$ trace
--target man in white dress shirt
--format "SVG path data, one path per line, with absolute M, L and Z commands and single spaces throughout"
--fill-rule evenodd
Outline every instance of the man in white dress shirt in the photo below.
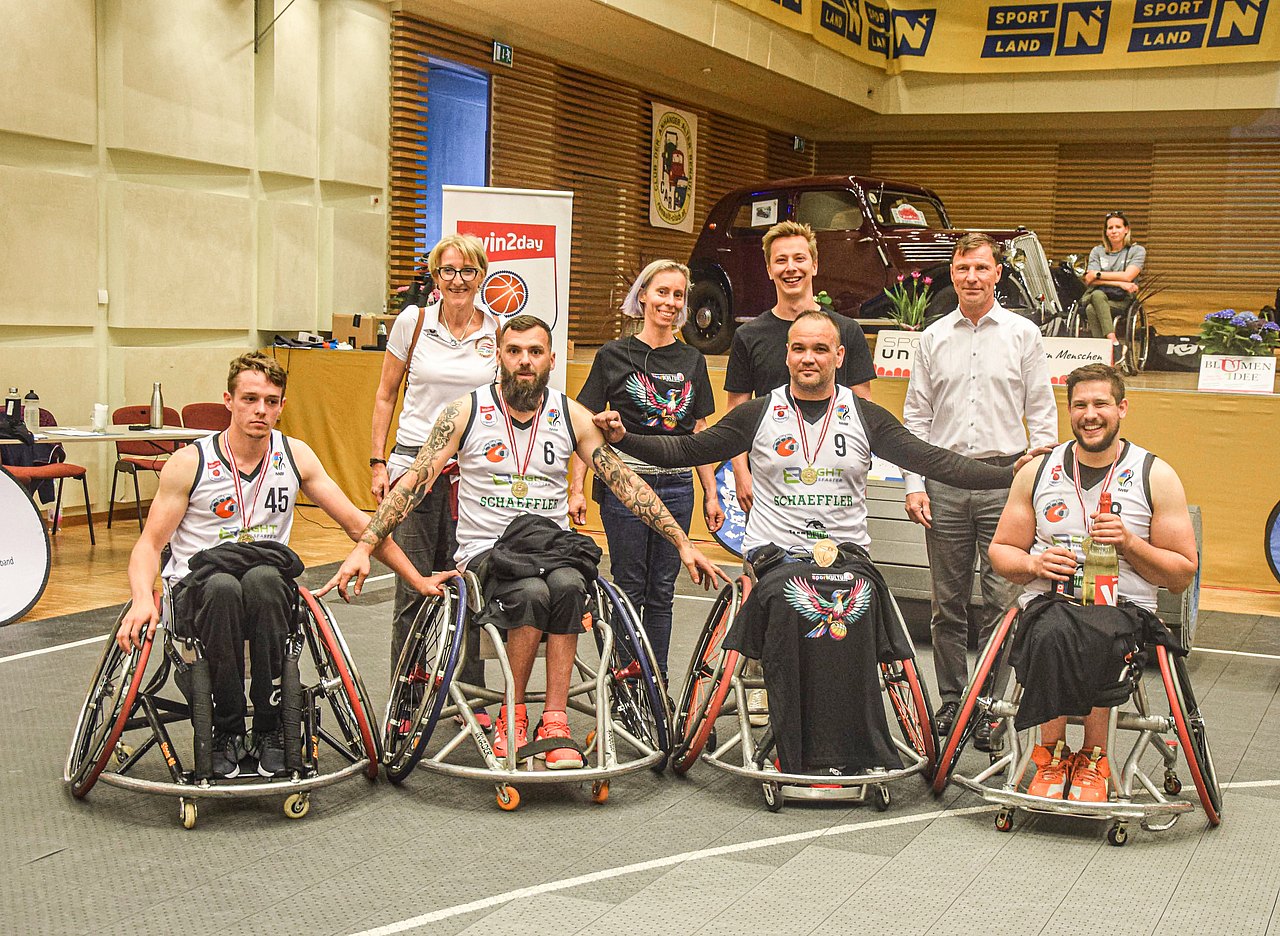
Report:
M 988 235 L 970 232 L 956 243 L 950 273 L 958 298 L 958 308 L 930 326 L 921 337 L 904 404 L 904 425 L 923 441 L 995 465 L 1012 465 L 1029 447 L 1052 446 L 1057 440 L 1056 406 L 1039 331 L 1029 320 L 1000 306 L 993 293 L 1001 274 L 1001 247 Z M 963 491 L 909 472 L 905 474 L 907 515 L 925 527 L 933 590 L 931 632 L 941 705 L 937 717 L 939 732 L 949 732 L 967 679 L 968 608 L 976 549 L 981 571 L 980 645 L 984 643 L 1015 595 L 1012 585 L 991 571 L 988 550 L 1009 491 Z M 991 726 L 984 722 L 976 727 L 975 744 L 981 751 L 989 748 Z

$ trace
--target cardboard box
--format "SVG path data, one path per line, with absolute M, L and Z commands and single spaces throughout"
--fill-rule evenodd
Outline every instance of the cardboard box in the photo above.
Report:
M 350 343 L 357 351 L 366 345 L 373 346 L 377 344 L 377 316 L 370 314 L 363 315 L 346 313 L 333 315 L 332 337 L 337 341 Z

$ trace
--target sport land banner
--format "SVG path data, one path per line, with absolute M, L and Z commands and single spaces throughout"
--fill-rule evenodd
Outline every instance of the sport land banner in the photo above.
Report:
M 488 259 L 488 270 L 478 295 L 501 323 L 518 314 L 534 314 L 550 325 L 556 361 L 550 384 L 561 391 L 565 388 L 572 209 L 573 192 L 491 188 L 446 185 L 442 187 L 442 233 L 474 234 L 483 242 Z
M 652 104 L 651 166 L 650 173 L 650 225 L 656 227 L 692 232 L 694 223 L 697 134 L 697 116 L 656 102 Z
M 1060 0 L 1056 2 L 935 0 L 931 5 L 912 0 L 730 0 L 780 25 L 811 36 L 814 40 L 850 58 L 892 73 L 909 70 L 957 74 L 1122 69 L 1275 61 L 1280 58 L 1280 21 L 1268 16 L 1270 0 Z

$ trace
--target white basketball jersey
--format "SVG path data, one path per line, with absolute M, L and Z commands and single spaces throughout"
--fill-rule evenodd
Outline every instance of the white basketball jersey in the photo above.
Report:
M 1077 494 L 1072 472 L 1065 465 L 1065 453 L 1077 443 L 1069 442 L 1057 446 L 1046 456 L 1032 492 L 1032 501 L 1036 522 L 1036 534 L 1031 553 L 1035 555 L 1054 545 L 1072 549 L 1079 564 L 1074 581 L 1066 583 L 1068 594 L 1080 597 L 1084 557 L 1083 542 L 1086 535 L 1085 519 L 1096 512 L 1104 483 L 1099 482 Z M 1112 497 L 1112 511 L 1119 514 L 1126 528 L 1143 540 L 1149 540 L 1152 512 L 1149 495 L 1149 470 L 1155 456 L 1141 447 L 1125 442 L 1108 489 Z M 1157 586 L 1143 580 L 1121 554 L 1119 561 L 1118 595 L 1150 610 L 1155 611 Z M 1037 578 L 1027 585 L 1021 600 L 1024 605 L 1034 596 L 1051 590 L 1053 583 Z
M 486 385 L 472 392 L 472 413 L 463 433 L 457 457 L 459 466 L 457 546 L 455 560 L 463 570 L 469 560 L 492 547 L 512 520 L 527 513 L 549 517 L 565 530 L 569 528 L 567 511 L 569 462 L 576 445 L 566 395 L 548 388 L 542 412 L 528 428 L 512 427 L 517 451 L 512 451 L 506 421 L 496 396 L 500 391 L 497 385 Z M 524 471 L 520 468 L 528 451 L 528 461 Z
M 820 539 L 870 545 L 866 522 L 865 483 L 871 463 L 871 447 L 850 389 L 837 385 L 835 402 L 826 438 L 817 452 L 813 450 L 821 433 L 821 423 L 804 425 L 817 475 L 811 484 L 804 483 L 802 472 L 807 466 L 798 432 L 799 411 L 792 405 L 787 386 L 773 390 L 755 434 L 750 454 L 754 501 L 746 526 L 743 543 L 744 553 L 765 544 L 809 548 Z
M 245 527 L 254 540 L 288 543 L 300 480 L 286 437 L 273 429 L 266 457 L 247 475 L 241 472 L 240 493 L 249 504 L 247 520 L 241 516 L 236 487 L 229 461 L 223 448 L 223 432 L 203 438 L 194 443 L 200 457 L 195 480 L 190 492 L 188 509 L 169 541 L 171 555 L 162 576 L 172 583 L 188 575 L 190 558 L 202 550 L 236 538 Z

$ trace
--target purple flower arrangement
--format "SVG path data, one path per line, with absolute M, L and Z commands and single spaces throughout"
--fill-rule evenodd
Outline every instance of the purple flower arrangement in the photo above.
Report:
M 1263 319 L 1250 311 L 1238 312 L 1232 309 L 1226 309 L 1206 315 L 1202 324 L 1199 343 L 1205 354 L 1240 356 L 1272 356 L 1280 343 L 1280 327 L 1274 322 Z

